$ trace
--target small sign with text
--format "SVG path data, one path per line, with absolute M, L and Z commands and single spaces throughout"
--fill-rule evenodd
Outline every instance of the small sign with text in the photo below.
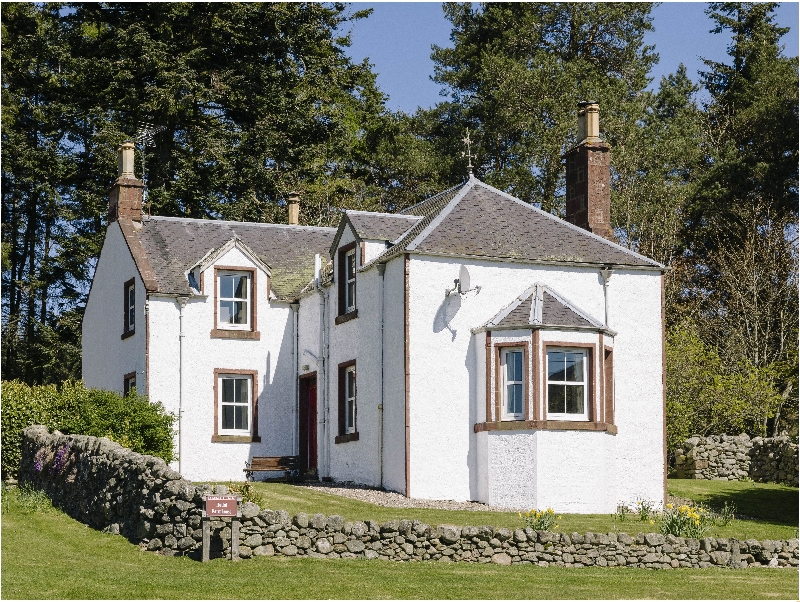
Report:
M 210 517 L 236 517 L 238 514 L 238 501 L 236 496 L 228 495 L 209 495 L 205 497 L 205 505 L 206 515 Z

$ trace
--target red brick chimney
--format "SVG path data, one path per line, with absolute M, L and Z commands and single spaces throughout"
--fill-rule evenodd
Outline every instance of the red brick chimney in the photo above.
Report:
M 118 149 L 118 178 L 109 190 L 109 201 L 108 218 L 109 224 L 119 218 L 125 218 L 140 222 L 142 218 L 143 182 L 134 176 L 134 142 L 126 141 Z
M 566 159 L 566 219 L 571 223 L 609 240 L 617 242 L 610 225 L 610 147 L 599 138 L 599 105 L 593 101 L 578 102 L 578 144 L 564 155 Z

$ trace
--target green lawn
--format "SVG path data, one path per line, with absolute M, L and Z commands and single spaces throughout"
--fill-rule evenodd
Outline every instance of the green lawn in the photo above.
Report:
M 13 492 L 5 496 L 2 520 L 2 595 L 4 599 L 26 598 L 89 599 L 194 599 L 335 598 L 374 599 L 409 598 L 470 599 L 474 598 L 507 599 L 793 599 L 798 598 L 797 571 L 784 569 L 736 570 L 717 569 L 652 571 L 626 568 L 542 569 L 538 567 L 424 563 L 396 563 L 379 561 L 260 558 L 233 563 L 219 559 L 205 564 L 183 558 L 169 558 L 143 552 L 122 537 L 103 534 L 73 520 L 57 511 L 27 512 L 20 507 Z
M 671 494 L 709 504 L 713 508 L 721 507 L 726 499 L 735 503 L 739 513 L 753 517 L 757 520 L 737 520 L 725 527 L 714 527 L 708 535 L 718 537 L 735 537 L 741 539 L 786 539 L 797 537 L 798 519 L 798 489 L 779 485 L 741 482 L 674 480 L 668 481 L 668 489 Z M 350 520 L 374 520 L 381 522 L 397 518 L 416 519 L 431 525 L 448 524 L 481 526 L 486 525 L 517 528 L 525 525 L 516 512 L 485 512 L 387 508 L 338 496 L 318 492 L 302 487 L 280 483 L 256 483 L 255 488 L 266 499 L 266 507 L 285 510 L 292 514 L 303 512 L 310 514 L 320 512 L 327 515 L 338 514 Z M 563 532 L 624 532 L 634 535 L 640 532 L 652 532 L 658 528 L 633 516 L 620 523 L 610 515 L 592 515 L 562 514 L 557 531 Z

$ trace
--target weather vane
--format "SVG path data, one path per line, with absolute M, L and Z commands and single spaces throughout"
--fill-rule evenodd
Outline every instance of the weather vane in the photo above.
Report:
M 461 156 L 464 157 L 466 156 L 468 159 L 468 171 L 470 176 L 474 175 L 473 174 L 473 166 L 471 162 L 472 155 L 471 154 L 471 145 L 472 141 L 469 136 L 469 130 L 467 127 L 465 139 L 463 137 L 462 142 L 467 146 L 467 151 L 465 152 L 462 151 Z

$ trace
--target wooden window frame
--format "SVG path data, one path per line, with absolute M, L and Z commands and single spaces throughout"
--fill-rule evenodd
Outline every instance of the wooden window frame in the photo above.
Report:
M 253 443 L 261 441 L 258 432 L 258 374 L 257 370 L 229 369 L 215 368 L 214 373 L 214 383 L 213 392 L 214 396 L 213 407 L 213 417 L 214 423 L 211 441 L 223 443 Z M 250 377 L 250 391 L 251 395 L 250 410 L 250 435 L 235 435 L 219 434 L 220 414 L 221 410 L 220 393 L 220 378 L 227 375 Z
M 357 302 L 357 278 L 353 278 L 353 308 L 349 309 L 347 305 L 347 285 L 348 283 L 346 265 L 346 259 L 348 254 L 352 253 L 356 271 L 358 266 L 357 259 L 358 255 L 355 251 L 357 246 L 357 242 L 353 242 L 340 248 L 337 254 L 337 279 L 338 305 L 337 310 L 338 314 L 334 321 L 336 325 L 352 320 L 358 316 Z
M 135 277 L 126 281 L 123 286 L 123 309 L 124 313 L 123 332 L 120 339 L 125 339 L 134 335 L 135 333 L 135 322 L 136 304 L 135 300 L 136 296 Z M 132 289 L 133 293 L 133 302 L 131 308 L 131 301 L 129 293 Z M 130 319 L 132 309 L 134 319 L 132 325 Z
M 597 396 L 595 390 L 596 386 L 594 368 L 594 356 L 595 348 L 594 344 L 566 343 L 555 343 L 548 341 L 544 343 L 542 383 L 544 403 L 544 415 L 548 421 L 591 422 L 596 421 L 597 412 L 594 403 Z M 550 413 L 548 405 L 548 393 L 550 381 L 548 371 L 548 361 L 547 356 L 550 351 L 573 350 L 585 352 L 586 366 L 583 383 L 585 412 L 579 415 L 575 414 L 575 418 L 566 413 Z
M 335 438 L 335 444 L 350 442 L 359 440 L 358 425 L 357 415 L 358 411 L 357 376 L 356 371 L 356 391 L 354 397 L 353 420 L 353 432 L 349 433 L 346 432 L 346 386 L 347 372 L 356 367 L 356 360 L 349 360 L 338 365 L 338 434 Z
M 530 378 L 529 364 L 530 358 L 530 344 L 528 340 L 498 342 L 493 345 L 494 349 L 494 415 L 498 421 L 509 422 L 515 422 L 524 421 L 529 414 Z M 518 348 L 523 350 L 523 417 L 511 417 L 504 411 L 505 394 L 503 385 L 504 381 L 501 358 L 503 351 L 508 348 Z
M 133 372 L 127 373 L 123 376 L 123 396 L 127 396 L 127 395 L 132 388 L 136 388 L 136 373 L 134 370 Z M 132 379 L 133 381 L 133 386 L 131 387 L 129 384 Z
M 214 266 L 214 324 L 210 334 L 211 338 L 219 338 L 249 340 L 260 340 L 260 333 L 257 328 L 257 304 L 258 297 L 257 272 L 255 268 L 236 266 Z M 248 302 L 250 306 L 249 311 L 250 324 L 248 329 L 234 328 L 220 328 L 218 313 L 219 309 L 219 282 L 220 272 L 245 272 L 249 275 L 250 281 Z

